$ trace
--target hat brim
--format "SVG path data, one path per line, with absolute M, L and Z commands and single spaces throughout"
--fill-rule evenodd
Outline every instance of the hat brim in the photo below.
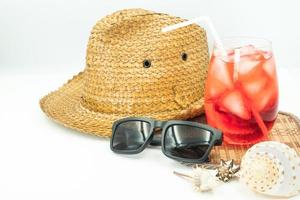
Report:
M 81 105 L 81 91 L 83 86 L 83 82 L 84 72 L 80 72 L 79 74 L 75 76 L 61 87 L 57 90 L 47 95 L 40 100 L 40 106 L 44 113 L 50 118 L 66 127 L 74 129 L 81 132 L 95 135 L 103 137 L 111 137 L 111 130 L 113 122 L 121 118 L 133 115 L 123 115 L 108 113 L 104 113 L 94 112 L 89 110 L 85 108 Z M 194 117 L 200 115 L 204 110 L 204 102 L 203 98 L 191 104 L 188 108 L 182 110 L 168 111 L 157 113 L 145 113 L 142 117 L 151 117 L 157 119 L 185 119 Z

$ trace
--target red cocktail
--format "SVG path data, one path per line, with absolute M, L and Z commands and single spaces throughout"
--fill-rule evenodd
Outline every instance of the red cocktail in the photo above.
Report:
M 229 38 L 224 41 L 225 47 L 221 48 L 217 46 L 214 48 L 209 67 L 205 93 L 205 109 L 208 122 L 211 126 L 221 129 L 223 132 L 225 142 L 231 144 L 252 144 L 268 139 L 268 133 L 272 127 L 277 116 L 278 100 L 278 85 L 275 64 L 270 42 L 262 39 L 254 38 Z

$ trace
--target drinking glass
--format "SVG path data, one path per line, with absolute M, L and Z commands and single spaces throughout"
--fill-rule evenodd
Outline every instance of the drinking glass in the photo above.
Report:
M 275 64 L 271 42 L 265 39 L 249 37 L 230 37 L 223 40 L 222 46 L 218 45 L 214 45 L 208 71 L 208 75 L 205 88 L 205 108 L 208 124 L 222 130 L 225 143 L 243 145 L 253 144 L 268 139 L 268 135 L 276 119 L 278 111 L 278 84 Z

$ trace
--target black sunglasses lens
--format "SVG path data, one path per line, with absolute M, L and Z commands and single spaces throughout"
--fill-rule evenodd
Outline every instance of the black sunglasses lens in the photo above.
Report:
M 164 142 L 164 147 L 165 153 L 171 156 L 179 158 L 192 159 L 198 159 L 202 158 L 209 148 L 210 143 L 212 136 L 211 132 L 198 127 L 191 126 L 187 125 L 171 125 L 166 131 Z
M 118 125 L 117 124 L 113 138 L 112 145 L 113 149 L 120 151 L 133 151 L 139 149 L 146 141 L 150 134 L 150 123 L 143 121 L 126 121 L 128 122 L 123 122 Z

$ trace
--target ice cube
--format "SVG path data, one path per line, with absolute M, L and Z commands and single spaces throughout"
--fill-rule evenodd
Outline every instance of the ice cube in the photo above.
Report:
M 240 59 L 239 65 L 238 69 L 239 69 L 238 73 L 242 75 L 244 75 L 250 72 L 261 63 L 262 63 L 262 60 L 258 59 L 257 60 L 254 56 L 256 55 L 249 56 L 251 55 L 246 55 L 248 56 L 242 56 Z
M 272 79 L 276 78 L 276 74 L 275 63 L 273 56 L 272 57 L 268 57 L 270 58 L 266 60 L 263 64 L 263 68 L 266 73 L 272 78 L 274 78 Z
M 254 45 L 244 45 L 246 46 L 242 46 L 240 49 L 240 55 L 243 56 L 251 55 L 256 53 L 256 49 Z
M 263 74 L 255 74 L 257 75 L 253 75 L 251 79 L 250 78 L 246 79 L 244 79 L 241 83 L 245 92 L 247 96 L 247 97 L 251 99 L 256 98 L 256 94 L 257 95 L 266 87 L 266 83 L 267 85 L 269 79 L 268 79 L 267 75 Z
M 262 50 L 261 53 L 263 55 L 266 60 L 272 57 L 273 55 L 272 51 L 266 51 Z
M 258 112 L 268 111 L 268 109 L 272 108 L 277 103 L 278 99 L 278 88 L 277 83 L 269 81 L 267 85 L 268 87 L 265 88 L 258 93 L 252 100 L 254 107 Z
M 209 99 L 215 99 L 222 95 L 227 89 L 223 83 L 218 80 L 211 78 L 209 78 L 207 82 L 206 88 L 206 92 L 207 96 L 205 96 Z
M 239 73 L 242 74 L 246 74 L 249 72 L 263 61 L 265 60 L 264 53 L 263 51 L 257 49 L 252 45 L 246 45 L 248 46 L 241 47 L 240 50 L 240 56 L 239 69 Z
M 235 90 L 232 91 L 228 93 L 221 98 L 219 102 L 219 107 L 222 108 L 220 109 L 225 111 L 225 110 L 229 113 L 233 114 L 243 119 L 248 120 L 251 118 L 251 113 L 247 105 L 245 104 L 244 99 L 241 92 L 240 91 L 235 89 Z
M 217 79 L 223 83 L 223 84 L 229 88 L 230 88 L 233 86 L 232 71 L 233 70 L 231 64 L 229 63 L 227 63 L 222 60 L 218 58 L 216 58 L 213 60 L 212 67 L 211 72 L 212 72 L 216 79 Z
M 207 91 L 209 94 L 210 98 L 215 98 L 223 94 L 226 90 L 230 90 L 233 89 L 233 78 L 232 80 L 233 67 L 232 63 L 227 63 L 218 57 L 213 57 L 211 61 L 208 77 L 207 86 Z

